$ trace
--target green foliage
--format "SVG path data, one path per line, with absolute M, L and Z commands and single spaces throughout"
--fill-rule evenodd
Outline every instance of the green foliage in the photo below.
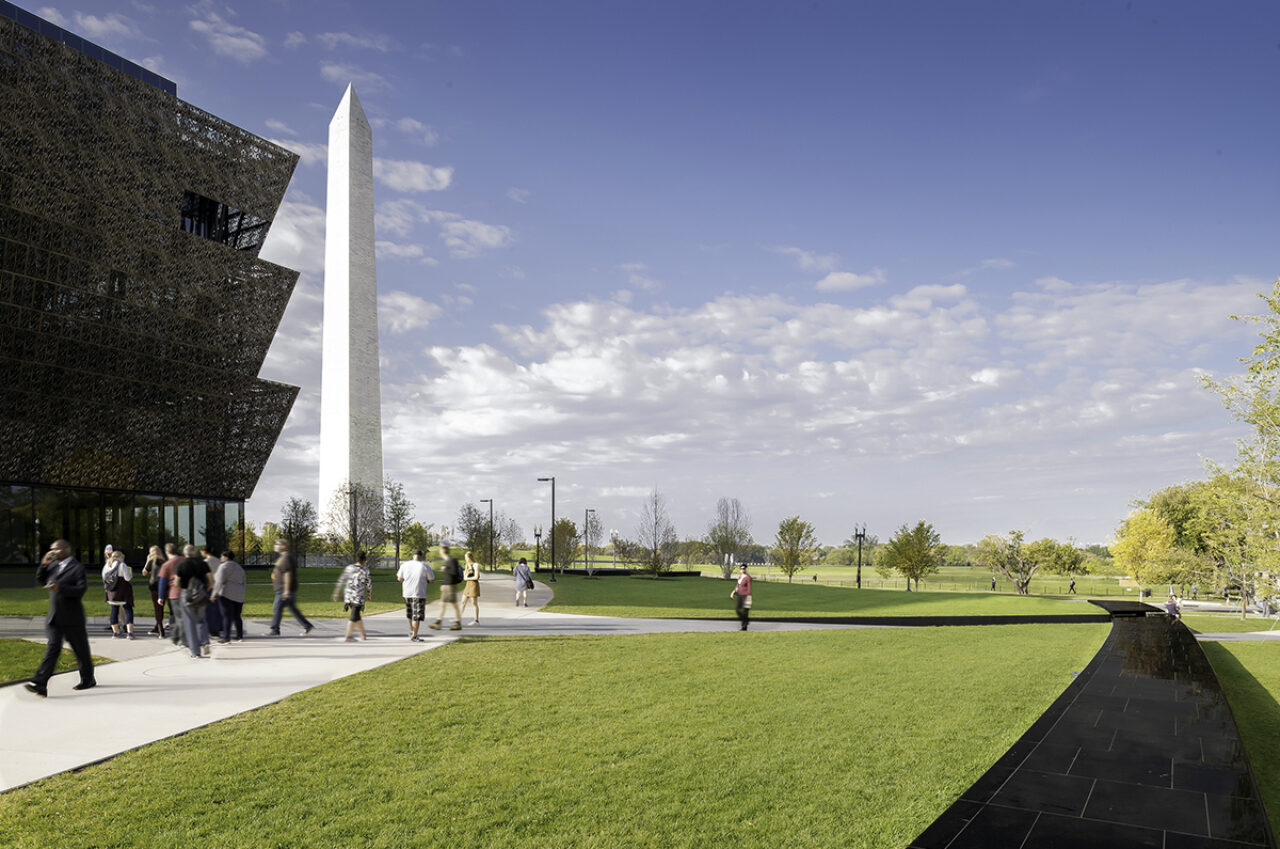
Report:
M 775 561 L 782 572 L 787 575 L 789 583 L 793 578 L 795 573 L 804 569 L 812 564 L 814 553 L 818 546 L 815 530 L 812 524 L 794 516 L 781 520 L 775 535 L 773 554 Z
M 432 532 L 433 523 L 429 523 L 425 526 L 415 520 L 406 527 L 403 537 L 403 543 L 407 553 L 417 550 L 421 550 L 425 553 L 430 551 L 439 541 L 438 536 Z
M 384 515 L 387 541 L 394 547 L 394 557 L 398 562 L 401 558 L 401 546 L 405 539 L 406 532 L 413 521 L 414 503 L 407 498 L 402 483 L 387 478 L 384 483 Z
M 297 553 L 309 552 L 310 545 L 318 529 L 318 516 L 315 508 L 310 501 L 291 496 L 282 508 L 280 528 L 280 536 L 288 542 L 291 550 Z
M 928 522 L 920 520 L 914 528 L 904 523 L 884 548 L 883 563 L 877 563 L 877 571 L 885 570 L 882 575 L 895 570 L 909 581 L 914 580 L 918 588 L 919 580 L 938 569 L 943 554 L 939 535 Z
M 575 523 L 567 518 L 558 518 L 547 541 L 544 545 L 544 552 L 549 562 L 552 554 L 551 540 L 554 539 L 554 560 L 553 567 L 563 569 L 571 567 L 580 554 L 579 547 L 579 532 Z

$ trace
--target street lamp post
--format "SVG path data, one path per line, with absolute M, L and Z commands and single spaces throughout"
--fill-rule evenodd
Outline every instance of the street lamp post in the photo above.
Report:
M 551 573 L 550 582 L 556 582 L 555 571 L 556 560 L 555 543 L 555 527 L 556 523 L 555 504 L 555 484 L 556 478 L 553 476 L 548 477 L 538 478 L 538 482 L 550 482 L 552 499 L 551 506 L 551 517 L 552 521 L 550 535 L 551 567 Z
M 613 569 L 616 570 L 617 566 L 617 553 L 616 549 L 617 541 L 617 533 L 616 529 L 610 529 L 611 545 L 613 560 Z
M 590 516 L 596 512 L 594 508 L 586 508 L 584 514 L 584 525 L 583 529 L 584 547 L 584 567 L 590 576 L 591 571 L 589 562 L 590 548 Z
M 535 532 L 534 530 L 536 548 L 535 549 L 535 572 L 538 572 L 540 568 L 540 546 L 542 531 L 539 526 L 535 526 Z
M 866 536 L 866 531 L 865 524 L 860 528 L 855 527 L 854 537 L 858 544 L 858 562 L 856 578 L 856 584 L 857 588 L 861 589 L 862 548 Z
M 494 557 L 494 514 L 493 499 L 481 499 L 478 503 L 489 503 L 489 509 L 489 570 L 491 571 L 495 568 Z

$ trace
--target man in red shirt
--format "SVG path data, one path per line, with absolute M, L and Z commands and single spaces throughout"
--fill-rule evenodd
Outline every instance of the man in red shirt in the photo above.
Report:
M 166 590 L 160 593 L 169 601 L 169 625 L 173 627 L 175 619 L 175 612 L 181 592 L 176 573 L 176 568 L 184 558 L 178 554 L 176 543 L 166 543 L 165 551 L 168 558 L 160 568 L 159 573 L 159 579 Z M 165 636 L 163 622 L 157 622 L 160 638 Z M 179 642 L 175 633 L 175 645 Z

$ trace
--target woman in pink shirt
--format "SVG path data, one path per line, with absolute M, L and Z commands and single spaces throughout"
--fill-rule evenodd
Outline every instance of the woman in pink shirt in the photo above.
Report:
M 747 566 L 744 564 L 740 566 L 740 575 L 734 589 L 731 593 L 731 597 L 736 598 L 736 611 L 741 623 L 741 630 L 745 632 L 748 628 L 748 619 L 752 601 L 752 580 L 747 570 Z

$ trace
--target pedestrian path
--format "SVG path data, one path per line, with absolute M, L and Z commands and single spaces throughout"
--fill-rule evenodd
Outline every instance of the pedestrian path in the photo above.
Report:
M 538 610 L 552 598 L 551 588 L 539 582 L 529 594 L 530 606 L 517 608 L 512 602 L 510 576 L 488 573 L 482 576 L 481 622 L 458 631 L 421 629 L 425 642 L 410 642 L 403 611 L 365 617 L 370 640 L 344 643 L 346 620 L 314 620 L 315 629 L 304 637 L 296 624 L 286 620 L 281 637 L 268 637 L 268 621 L 247 621 L 245 642 L 213 646 L 211 659 L 192 659 L 185 647 L 141 634 L 134 640 L 113 639 L 101 629 L 106 620 L 90 620 L 92 652 L 118 661 L 96 668 L 97 688 L 73 692 L 78 676 L 74 671 L 56 676 L 49 682 L 47 699 L 28 693 L 19 684 L 0 688 L 0 792 L 48 776 L 101 761 L 121 753 L 277 701 L 312 687 L 444 646 L 461 637 L 737 631 L 737 621 L 630 619 L 549 613 Z M 0 636 L 44 640 L 43 617 L 0 617 Z M 758 625 L 758 630 L 812 630 L 819 626 L 791 623 Z M 438 611 L 438 604 L 428 607 L 428 623 Z

